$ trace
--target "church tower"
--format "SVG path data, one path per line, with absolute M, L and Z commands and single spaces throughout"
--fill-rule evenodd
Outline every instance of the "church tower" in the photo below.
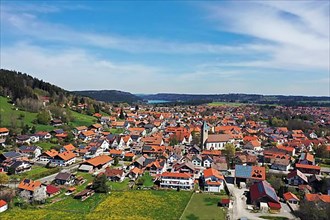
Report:
M 204 149 L 206 140 L 208 139 L 208 129 L 209 129 L 207 124 L 204 120 L 202 127 L 201 136 L 201 149 Z

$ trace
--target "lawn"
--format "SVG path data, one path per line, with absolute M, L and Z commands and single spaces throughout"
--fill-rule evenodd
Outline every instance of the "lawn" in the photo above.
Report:
M 148 188 L 153 186 L 154 184 L 152 176 L 148 173 L 150 172 L 145 172 L 137 181 L 137 183 L 139 183 L 141 180 L 140 186 L 143 185 L 143 187 L 148 187 Z M 138 184 L 136 184 L 138 185 L 140 184 Z
M 181 220 L 188 220 L 208 219 L 210 220 L 215 219 L 222 220 L 220 219 L 225 219 L 226 215 L 226 211 L 222 208 L 217 206 L 217 204 L 222 196 L 210 194 L 193 194 L 193 195 L 189 204 L 182 216 Z
M 87 215 L 87 219 L 132 219 L 136 220 L 143 219 L 168 219 L 170 220 L 175 219 L 179 219 L 183 211 L 191 196 L 191 192 L 181 191 L 180 192 L 174 191 L 151 191 L 153 190 L 144 191 L 139 191 L 111 192 L 110 196 L 108 197 L 102 202 L 91 213 Z
M 69 123 L 69 125 L 76 127 L 81 126 L 89 126 L 97 122 L 97 119 L 95 117 L 79 113 L 71 110 L 72 116 L 74 117 L 74 121 Z
M 31 123 L 36 119 L 37 113 L 33 113 L 25 111 L 17 110 L 13 108 L 12 104 L 8 103 L 9 100 L 7 98 L 0 96 L 0 111 L 1 117 L 2 123 L 1 121 L 1 126 L 6 127 L 11 127 L 11 121 L 16 121 L 15 123 L 17 127 L 19 127 L 21 122 L 20 121 L 20 116 L 24 116 L 23 117 L 24 124 L 28 124 L 30 127 L 35 126 L 37 131 L 50 131 L 55 128 L 54 127 L 50 125 L 44 125 Z
M 107 184 L 110 188 L 111 191 L 124 191 L 128 189 L 129 179 L 126 179 L 122 182 L 116 182 L 108 181 Z
M 38 142 L 36 145 L 41 147 L 43 150 L 44 151 L 50 150 L 52 147 L 57 146 L 56 144 L 53 144 L 49 142 Z
M 20 174 L 12 175 L 9 177 L 12 179 L 19 179 L 21 180 L 25 178 L 31 179 L 35 180 L 52 174 L 59 172 L 60 169 L 58 168 L 47 168 L 40 166 L 32 166 L 32 168 L 31 170 Z
M 120 128 L 116 129 L 117 128 L 111 128 L 110 131 L 111 134 L 120 134 L 124 132 L 124 129 Z

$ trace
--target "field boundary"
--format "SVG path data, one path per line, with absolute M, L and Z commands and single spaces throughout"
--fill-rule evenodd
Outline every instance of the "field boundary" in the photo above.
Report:
M 179 220 L 182 220 L 182 218 L 184 214 L 184 213 L 189 205 L 192 199 L 192 197 L 196 194 L 194 193 L 193 192 L 188 203 L 187 204 L 180 217 Z

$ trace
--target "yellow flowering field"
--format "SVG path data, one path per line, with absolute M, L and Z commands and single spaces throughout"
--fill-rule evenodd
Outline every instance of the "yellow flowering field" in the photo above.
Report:
M 179 219 L 185 208 L 185 207 L 189 200 L 192 192 L 162 191 L 153 191 L 136 191 L 116 192 L 112 192 L 111 195 L 98 205 L 92 212 L 87 215 L 86 219 L 125 219 L 144 220 L 165 219 L 169 220 L 174 219 Z

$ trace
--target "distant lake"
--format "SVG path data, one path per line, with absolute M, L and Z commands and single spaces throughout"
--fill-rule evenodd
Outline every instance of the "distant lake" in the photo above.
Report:
M 170 101 L 162 100 L 148 100 L 148 104 L 156 104 L 167 103 Z

